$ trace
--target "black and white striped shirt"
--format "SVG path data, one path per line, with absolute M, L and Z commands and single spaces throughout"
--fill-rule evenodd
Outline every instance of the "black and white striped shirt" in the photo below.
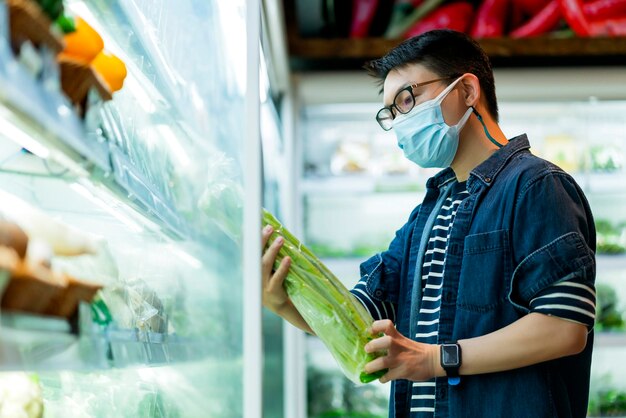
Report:
M 423 343 L 438 344 L 439 317 L 441 304 L 445 261 L 447 250 L 447 246 L 457 210 L 461 202 L 469 195 L 464 182 L 454 184 L 452 192 L 443 204 L 432 228 L 423 261 L 421 282 L 422 288 L 422 299 L 420 309 L 418 313 L 415 340 Z M 435 379 L 423 382 L 413 382 L 410 417 L 433 417 L 435 409 Z

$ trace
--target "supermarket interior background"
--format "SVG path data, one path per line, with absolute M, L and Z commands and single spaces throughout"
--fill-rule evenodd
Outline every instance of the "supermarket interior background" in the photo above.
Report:
M 359 279 L 359 263 L 385 248 L 425 193 L 425 181 L 438 170 L 421 168 L 405 159 L 392 131 L 381 131 L 374 117 L 382 102 L 378 84 L 362 68 L 365 62 L 382 56 L 404 38 L 435 28 L 450 27 L 475 37 L 493 62 L 503 131 L 509 138 L 527 132 L 534 153 L 555 163 L 576 178 L 589 200 L 597 226 L 597 308 L 588 417 L 626 415 L 626 2 L 614 0 L 615 6 L 558 0 L 283 0 L 0 0 L 0 295 L 0 417 L 95 417 L 258 418 L 387 417 L 389 384 L 355 385 L 345 377 L 321 341 L 292 327 L 261 307 L 260 255 L 261 207 L 271 212 L 350 289 Z

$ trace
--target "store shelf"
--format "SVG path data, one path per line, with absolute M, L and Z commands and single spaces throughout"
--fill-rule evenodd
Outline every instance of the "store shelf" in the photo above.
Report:
M 7 70 L 4 75 L 0 71 L 0 120 L 9 123 L 21 131 L 33 137 L 41 138 L 41 143 L 38 149 L 43 153 L 63 163 L 72 162 L 77 172 L 82 167 L 95 166 L 106 172 L 111 170 L 108 154 L 107 145 L 102 142 L 90 140 L 86 136 L 81 122 L 69 103 L 61 93 L 45 89 L 39 84 L 15 62 L 2 63 Z M 28 142 L 23 135 L 17 135 L 13 134 L 11 139 L 20 142 Z
M 134 329 L 120 329 L 113 326 L 103 326 L 92 323 L 90 319 L 91 312 L 88 305 L 82 305 L 81 321 L 84 328 L 78 333 L 67 320 L 19 313 L 2 312 L 0 331 L 0 370 L 96 370 L 134 366 L 157 366 L 201 360 L 215 354 L 215 348 L 205 340 L 181 337 L 177 335 Z
M 572 56 L 583 57 L 606 56 L 617 56 L 626 58 L 626 40 L 622 38 L 559 38 L 538 37 L 520 40 L 508 38 L 495 38 L 478 40 L 481 46 L 491 58 L 516 57 L 563 57 Z M 401 41 L 397 39 L 374 38 L 354 39 L 330 39 L 289 37 L 289 52 L 292 57 L 310 59 L 360 59 L 364 60 L 382 57 Z
M 171 205 L 130 161 L 119 148 L 103 140 L 88 137 L 84 131 L 82 123 L 67 104 L 59 92 L 55 93 L 47 91 L 14 62 L 11 70 L 16 80 L 11 80 L 0 73 L 0 121 L 6 127 L 3 133 L 6 138 L 27 149 L 45 160 L 53 160 L 66 168 L 74 175 L 80 177 L 90 177 L 94 183 L 101 183 L 116 192 L 122 201 L 134 207 L 136 201 L 140 203 L 140 210 L 149 218 L 158 220 L 171 235 L 178 237 L 187 237 L 189 229 Z M 53 112 L 62 112 L 64 117 L 60 117 Z
M 351 175 L 327 177 L 309 177 L 304 179 L 301 184 L 301 190 L 303 194 L 318 195 L 337 195 L 375 193 L 406 193 L 413 194 L 424 190 L 425 179 L 421 179 L 405 175 L 391 176 L 392 175 L 381 176 L 365 175 Z
M 596 37 L 590 38 L 545 36 L 524 39 L 514 39 L 506 37 L 481 39 L 477 41 L 491 59 L 494 66 L 506 66 L 553 65 L 557 66 L 574 65 L 626 64 L 626 37 Z M 335 70 L 340 69 L 361 70 L 365 61 L 380 58 L 400 43 L 403 39 L 369 38 L 356 39 L 348 38 L 302 38 L 299 33 L 294 0 L 284 0 L 285 12 L 288 34 L 287 39 L 292 68 L 299 70 Z

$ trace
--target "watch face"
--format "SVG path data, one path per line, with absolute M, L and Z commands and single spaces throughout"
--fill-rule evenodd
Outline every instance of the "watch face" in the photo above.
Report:
M 455 366 L 459 365 L 459 356 L 458 347 L 455 345 L 442 345 L 442 364 L 445 366 Z

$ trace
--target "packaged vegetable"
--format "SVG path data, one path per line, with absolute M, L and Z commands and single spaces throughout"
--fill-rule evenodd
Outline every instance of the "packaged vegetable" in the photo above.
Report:
M 369 332 L 373 319 L 364 307 L 322 263 L 317 257 L 285 228 L 268 212 L 263 210 L 263 225 L 271 225 L 274 231 L 269 240 L 269 245 L 281 235 L 285 241 L 278 254 L 275 267 L 277 267 L 285 256 L 291 257 L 292 263 L 284 283 L 285 289 L 293 304 L 311 328 L 326 346 L 341 368 L 346 377 L 356 383 L 368 383 L 382 376 L 386 370 L 370 374 L 364 372 L 365 365 L 384 353 L 365 353 L 364 346 L 375 337 Z

